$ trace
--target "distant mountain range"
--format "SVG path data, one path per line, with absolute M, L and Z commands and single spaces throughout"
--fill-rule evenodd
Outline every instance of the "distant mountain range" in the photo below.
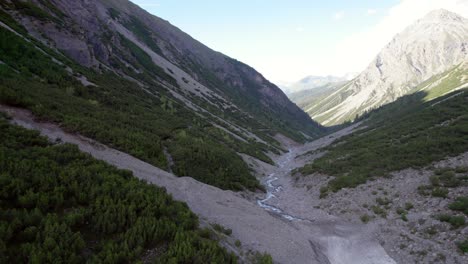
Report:
M 290 83 L 284 82 L 279 84 L 279 87 L 288 95 L 306 90 L 310 90 L 316 88 L 326 86 L 332 84 L 342 83 L 350 80 L 357 76 L 357 73 L 348 73 L 342 76 L 335 76 L 331 75 L 323 76 L 310 75 L 296 82 Z
M 418 91 L 423 91 L 428 94 L 426 99 L 435 98 L 454 90 L 462 87 L 468 82 L 468 72 L 467 68 L 468 56 L 468 20 L 454 13 L 442 9 L 433 11 L 407 28 L 395 37 L 376 57 L 364 71 L 351 81 L 338 88 L 327 90 L 306 100 L 302 97 L 292 96 L 293 101 L 297 103 L 315 120 L 325 125 L 333 125 L 352 120 L 356 117 L 370 110 L 391 102 L 404 95 Z

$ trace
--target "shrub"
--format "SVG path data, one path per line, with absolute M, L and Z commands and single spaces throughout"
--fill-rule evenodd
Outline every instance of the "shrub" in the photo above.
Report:
M 322 199 L 328 196 L 329 187 L 327 186 L 322 186 L 320 189 L 320 193 L 319 198 Z
M 455 172 L 451 171 L 447 171 L 440 175 L 439 177 L 441 184 L 446 187 L 455 187 L 459 186 L 461 182 L 459 178 L 457 178 Z
M 254 259 L 253 263 L 258 264 L 273 264 L 273 260 L 271 256 L 269 254 L 265 253 L 259 253 L 257 252 L 254 257 Z
M 430 181 L 432 186 L 440 186 L 440 180 L 438 176 L 436 175 L 434 175 L 430 177 Z
M 216 224 L 212 224 L 213 228 L 217 231 L 226 235 L 230 236 L 232 233 L 232 229 L 230 229 L 226 228 L 219 224 L 215 223 Z
M 408 214 L 404 213 L 402 214 L 401 215 L 401 219 L 406 222 L 408 221 L 407 215 Z
M 360 219 L 363 223 L 368 223 L 370 220 L 370 216 L 367 214 L 365 214 L 361 216 Z
M 403 213 L 407 213 L 406 212 L 403 208 L 399 207 L 396 209 L 396 213 L 400 215 L 405 214 Z
M 446 214 L 442 214 L 435 217 L 439 220 L 443 222 L 446 222 L 452 225 L 453 228 L 457 228 L 461 227 L 465 225 L 465 218 L 462 216 L 452 215 Z
M 433 226 L 431 226 L 427 228 L 426 227 L 425 231 L 428 235 L 432 236 L 436 234 L 437 234 L 437 228 Z
M 213 231 L 208 228 L 203 228 L 198 231 L 199 236 L 204 238 L 209 239 L 212 237 Z
M 376 215 L 380 215 L 380 216 L 385 218 L 387 216 L 387 212 L 385 210 L 378 206 L 375 205 L 371 207 L 371 209 Z
M 468 167 L 464 167 L 460 166 L 456 168 L 455 171 L 457 173 L 467 173 L 468 171 Z
M 448 205 L 451 210 L 460 211 L 467 215 L 468 215 L 468 196 L 462 196 L 464 197 L 460 197 L 456 198 L 455 202 L 454 202 Z
M 432 193 L 431 192 L 433 189 L 433 187 L 429 185 L 420 185 L 422 186 L 418 186 L 417 190 L 418 194 L 423 196 L 427 196 Z
M 408 202 L 406 203 L 405 204 L 405 209 L 408 211 L 412 209 L 413 208 L 414 208 L 413 204 L 409 202 Z
M 382 206 L 384 206 L 389 204 L 392 202 L 386 197 L 383 198 L 380 197 L 376 198 L 377 205 L 378 204 Z
M 447 198 L 448 193 L 448 189 L 446 188 L 439 187 L 434 189 L 433 188 L 431 195 L 434 197 Z
M 465 241 L 461 241 L 457 243 L 458 248 L 464 253 L 467 253 L 468 251 L 468 239 L 463 240 Z

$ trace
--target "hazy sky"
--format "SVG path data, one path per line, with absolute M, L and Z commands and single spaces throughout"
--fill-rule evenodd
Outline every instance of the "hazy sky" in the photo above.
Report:
M 276 83 L 296 81 L 308 75 L 342 75 L 349 72 L 359 72 L 367 66 L 379 51 L 394 35 L 419 18 L 434 9 L 443 8 L 453 11 L 468 17 L 468 0 L 358 0 L 354 1 L 346 0 L 244 0 L 230 1 L 208 0 L 131 0 L 153 14 L 167 20 L 211 48 L 248 64 L 256 69 L 267 78 Z

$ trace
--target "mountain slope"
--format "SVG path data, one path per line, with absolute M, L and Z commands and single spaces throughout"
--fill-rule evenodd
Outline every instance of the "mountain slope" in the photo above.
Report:
M 412 167 L 421 167 L 450 156 L 456 156 L 468 150 L 468 114 L 467 94 L 468 84 L 462 89 L 428 102 L 423 99 L 427 97 L 427 92 L 419 92 L 405 96 L 392 103 L 371 112 L 362 117 L 365 121 L 365 127 L 349 136 L 341 139 L 329 147 L 328 151 L 324 156 L 305 166 L 301 171 L 305 174 L 317 172 L 338 176 L 329 182 L 322 192 L 336 191 L 346 187 L 355 187 L 376 176 L 385 176 L 391 172 Z
M 252 115 L 266 125 L 270 125 L 272 116 L 280 116 L 287 120 L 289 125 L 311 134 L 315 133 L 318 127 L 275 86 L 270 83 L 257 72 L 248 66 L 210 49 L 167 22 L 150 14 L 127 0 L 105 0 L 86 3 L 67 0 L 44 2 L 53 3 L 65 16 L 62 23 L 67 24 L 67 28 L 51 29 L 49 25 L 44 25 L 35 18 L 22 17 L 22 22 L 31 34 L 41 39 L 41 35 L 45 35 L 43 40 L 51 44 L 84 66 L 105 65 L 117 71 L 123 71 L 121 64 L 134 67 L 137 73 L 141 71 L 141 67 L 135 67 L 124 50 L 130 41 L 149 55 L 154 63 L 162 69 L 161 76 L 174 78 L 180 88 L 180 96 L 187 97 L 195 96 L 207 103 L 223 110 L 240 107 L 242 111 Z M 42 8 L 47 8 L 42 1 L 32 1 Z M 277 128 L 282 125 L 273 123 L 273 127 Z M 69 23 L 74 30 L 69 30 Z M 293 130 L 287 131 L 294 134 Z
M 329 83 L 322 86 L 316 87 L 309 89 L 299 91 L 288 94 L 288 97 L 302 109 L 308 109 L 316 105 L 329 95 L 336 91 L 343 86 L 347 82 L 338 82 L 336 83 Z
M 98 140 L 181 176 L 187 175 L 220 188 L 236 190 L 262 188 L 237 153 L 245 153 L 267 162 L 273 162 L 265 153 L 282 151 L 274 137 L 275 133 L 282 133 L 299 141 L 322 134 L 324 130 L 296 106 L 277 88 L 250 67 L 211 50 L 162 19 L 153 16 L 128 1 L 107 0 L 97 1 L 40 0 L 36 1 L 1 1 L 0 6 L 0 76 L 0 102 L 30 108 L 37 116 L 59 123 L 64 127 Z
M 176 201 L 162 188 L 150 185 L 138 180 L 128 170 L 120 170 L 79 151 L 75 145 L 67 144 L 52 144 L 36 131 L 32 131 L 9 124 L 0 114 L 0 134 L 2 138 L 0 144 L 1 194 L 1 206 L 2 215 L 0 225 L 5 231 L 0 239 L 2 247 L 0 258 L 1 263 L 14 263 L 31 262 L 46 263 L 59 262 L 66 263 L 103 262 L 133 262 L 142 260 L 162 263 L 175 262 L 200 262 L 237 263 L 237 258 L 220 246 L 209 229 L 200 230 L 197 216 L 191 212 L 185 203 Z M 158 252 L 158 254 L 148 254 L 148 252 Z
M 378 235 L 385 244 L 385 249 L 397 263 L 462 263 L 466 262 L 466 235 L 462 231 L 466 229 L 468 205 L 468 84 L 460 89 L 427 102 L 429 94 L 423 91 L 404 96 L 361 117 L 359 123 L 354 124 L 361 127 L 351 134 L 337 140 L 327 147 L 309 153 L 303 156 L 312 161 L 298 171 L 304 176 L 296 175 L 296 183 L 300 188 L 307 189 L 312 201 L 319 201 L 311 205 L 326 209 L 330 214 L 356 222 L 361 222 L 373 227 L 378 226 Z M 434 252 L 431 254 L 417 254 L 413 252 Z M 442 84 L 437 90 L 445 90 Z
M 468 20 L 458 15 L 445 10 L 436 10 L 419 20 L 399 34 L 381 51 L 367 69 L 351 82 L 326 97 L 317 104 L 303 109 L 316 120 L 326 125 L 338 124 L 350 120 L 370 110 L 393 101 L 402 96 L 417 90 L 417 86 L 425 81 L 437 82 L 433 76 L 449 71 L 468 60 Z M 466 66 L 462 67 L 463 74 L 458 74 L 460 83 L 466 83 Z

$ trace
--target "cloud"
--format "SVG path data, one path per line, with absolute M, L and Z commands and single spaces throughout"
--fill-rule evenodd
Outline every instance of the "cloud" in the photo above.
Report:
M 374 26 L 367 30 L 353 34 L 341 41 L 335 48 L 335 52 L 330 61 L 329 67 L 332 68 L 331 72 L 335 74 L 341 74 L 348 72 L 362 71 L 375 57 L 382 48 L 397 34 L 413 23 L 418 19 L 423 17 L 432 10 L 443 8 L 454 12 L 468 18 L 468 0 L 402 0 L 397 4 L 386 11 L 386 15 Z
M 377 13 L 378 11 L 375 9 L 368 9 L 367 11 L 367 15 L 373 15 Z
M 337 21 L 343 19 L 345 15 L 345 12 L 344 11 L 341 11 L 334 13 L 332 17 L 333 19 L 333 20 Z

